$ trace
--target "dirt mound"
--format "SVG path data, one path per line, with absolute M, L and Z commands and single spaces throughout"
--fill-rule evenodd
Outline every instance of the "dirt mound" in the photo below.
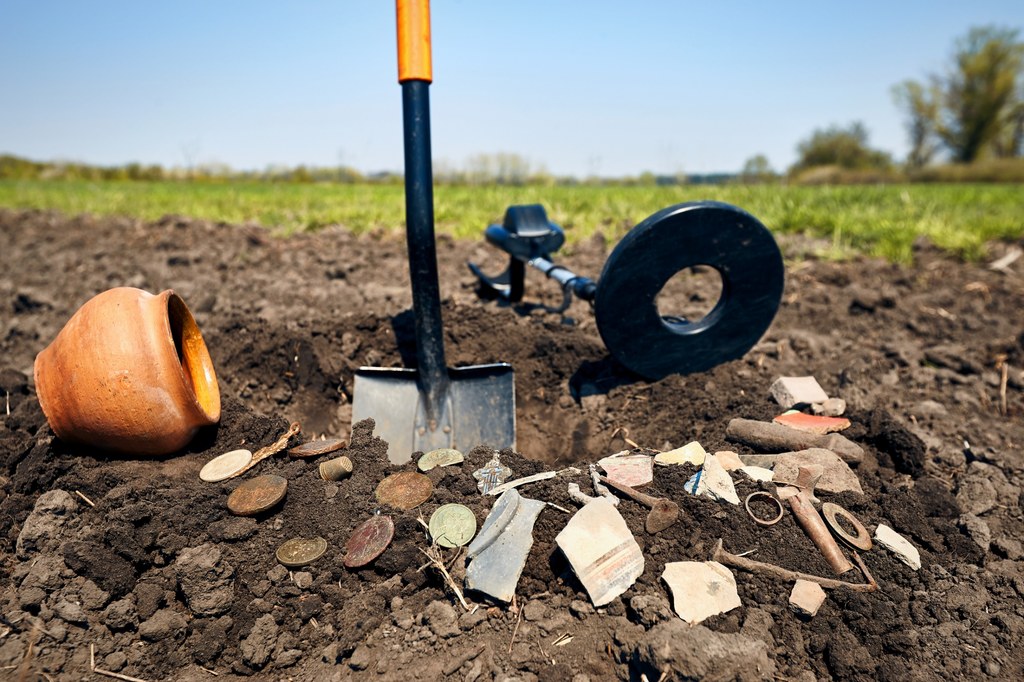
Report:
M 523 495 L 575 511 L 565 492 L 570 481 L 591 490 L 585 464 L 629 446 L 624 439 L 661 451 L 697 439 L 709 450 L 753 451 L 725 441 L 730 418 L 770 419 L 775 413 L 767 388 L 778 375 L 814 374 L 829 394 L 846 399 L 854 426 L 844 433 L 865 449 L 865 460 L 856 470 L 866 494 L 827 495 L 873 527 L 884 521 L 920 549 L 923 567 L 915 572 L 881 548 L 863 556 L 881 589 L 875 594 L 835 589 L 814 619 L 799 618 L 787 607 L 790 585 L 760 574 L 735 571 L 742 606 L 691 629 L 675 616 L 661 575 L 667 562 L 709 559 L 715 544 L 794 570 L 829 576 L 829 567 L 789 514 L 769 529 L 755 526 L 742 508 L 683 493 L 691 466 L 659 468 L 648 492 L 669 497 L 682 507 L 679 522 L 656 536 L 643 531 L 647 509 L 625 500 L 618 507 L 645 554 L 645 569 L 631 590 L 596 611 L 554 539 L 571 516 L 555 506 L 541 512 L 513 608 L 491 606 L 480 594 L 468 595 L 478 608 L 465 610 L 421 552 L 428 545 L 421 522 L 443 503 L 462 502 L 482 521 L 493 501 L 479 495 L 472 473 L 493 454 L 483 447 L 470 451 L 463 465 L 432 471 L 433 496 L 414 511 L 381 510 L 373 489 L 392 469 L 366 422 L 349 431 L 353 371 L 360 365 L 411 366 L 415 356 L 401 238 L 356 238 L 339 228 L 285 240 L 271 239 L 262 230 L 170 218 L 155 222 L 0 211 L 5 247 L 0 256 L 0 382 L 5 414 L 0 435 L 0 668 L 13 679 L 83 679 L 94 647 L 96 666 L 146 680 L 226 678 L 291 679 L 639 679 L 673 671 L 676 677 L 830 679 L 1020 678 L 1024 673 L 1019 644 L 1024 640 L 1024 533 L 1019 504 L 1024 444 L 1024 277 L 951 261 L 923 245 L 912 268 L 865 260 L 848 263 L 805 261 L 789 267 L 783 307 L 764 340 L 744 358 L 698 375 L 645 383 L 609 359 L 585 305 L 572 307 L 573 323 L 552 314 L 480 301 L 464 262 L 470 259 L 498 271 L 501 259 L 478 244 L 441 240 L 439 247 L 449 363 L 509 361 L 516 370 L 518 444 L 501 457 L 516 477 L 558 468 L 558 477 L 522 488 Z M 55 440 L 38 406 L 30 379 L 33 360 L 80 304 L 100 290 L 119 285 L 178 290 L 193 310 L 217 365 L 225 406 L 223 418 L 176 457 L 144 460 L 108 456 Z M 336 484 L 320 480 L 314 463 L 275 456 L 257 468 L 289 480 L 284 504 L 253 519 L 231 516 L 224 501 L 237 482 L 202 483 L 196 473 L 214 454 L 270 444 L 297 419 L 305 437 L 349 436 L 353 476 Z M 357 525 L 379 510 L 395 518 L 395 541 L 370 567 L 350 571 L 341 564 L 345 541 Z M 325 538 L 329 552 L 311 565 L 290 571 L 276 562 L 275 549 L 294 536 Z M 564 262 L 581 273 L 597 275 L 606 252 L 597 240 L 575 247 Z M 531 277 L 527 294 L 558 299 L 551 285 Z M 739 480 L 740 498 L 768 485 Z M 464 562 L 451 562 L 457 580 Z

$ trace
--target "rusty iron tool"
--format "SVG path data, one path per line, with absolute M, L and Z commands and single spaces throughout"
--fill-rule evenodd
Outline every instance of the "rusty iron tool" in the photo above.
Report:
M 789 570 L 772 564 L 756 561 L 727 552 L 723 547 L 723 540 L 719 538 L 713 551 L 711 559 L 724 565 L 748 571 L 771 575 L 780 579 L 791 582 L 800 579 L 815 582 L 827 589 L 835 589 L 842 588 L 858 592 L 874 592 L 880 588 L 860 556 L 854 551 L 854 557 L 860 570 L 867 581 L 867 584 L 852 583 Z
M 853 564 L 847 559 L 812 503 L 813 485 L 800 488 L 796 494 L 791 494 L 786 498 L 798 522 L 837 575 L 841 575 L 854 568 Z M 798 484 L 802 481 L 815 480 L 820 476 L 820 467 L 799 467 Z
M 429 86 L 432 81 L 429 0 L 397 0 L 399 82 L 402 86 L 405 163 L 406 234 L 415 323 L 417 369 L 365 367 L 356 370 L 352 421 L 374 418 L 377 435 L 389 443 L 388 455 L 392 464 L 405 464 L 416 451 L 426 452 L 440 448 L 468 449 L 484 443 L 498 450 L 515 446 L 514 374 L 509 363 L 497 363 L 456 368 L 446 367 L 434 227 L 429 106 Z
M 645 528 L 649 534 L 655 534 L 670 527 L 677 519 L 679 515 L 679 507 L 675 502 L 643 493 L 631 487 L 616 482 L 604 476 L 599 476 L 601 482 L 615 489 L 636 501 L 650 508 L 645 524 Z

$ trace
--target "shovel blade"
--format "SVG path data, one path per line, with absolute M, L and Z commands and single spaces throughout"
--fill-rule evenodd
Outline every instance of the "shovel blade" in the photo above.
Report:
M 425 396 L 420 386 L 417 369 L 361 367 L 355 375 L 352 424 L 369 417 L 375 420 L 375 435 L 388 442 L 388 456 L 391 463 L 397 465 L 407 463 L 415 451 L 425 452 L 439 448 L 453 448 L 466 451 L 483 443 L 498 450 L 515 446 L 515 405 L 513 368 L 507 362 L 448 369 L 449 383 L 445 403 L 439 411 L 442 415 L 441 422 L 431 429 L 426 423 L 424 402 Z

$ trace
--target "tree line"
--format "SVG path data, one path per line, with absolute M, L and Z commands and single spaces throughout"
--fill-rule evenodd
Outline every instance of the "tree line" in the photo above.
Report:
M 787 177 L 800 181 L 871 180 L 903 179 L 916 180 L 1001 180 L 1024 181 L 1024 48 L 1017 30 L 996 26 L 974 27 L 957 40 L 944 72 L 928 74 L 923 80 L 907 79 L 891 87 L 894 101 L 903 114 L 910 149 L 904 162 L 898 165 L 889 153 L 870 148 L 868 130 L 859 120 L 844 126 L 836 125 L 816 130 L 797 146 L 798 159 L 787 171 Z M 762 154 L 747 160 L 740 177 L 754 181 L 778 178 Z

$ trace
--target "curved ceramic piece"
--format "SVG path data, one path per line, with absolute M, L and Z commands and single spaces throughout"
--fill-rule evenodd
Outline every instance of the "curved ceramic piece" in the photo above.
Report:
M 196 322 L 184 301 L 170 289 L 155 296 L 139 289 L 123 287 L 108 290 L 90 299 L 74 314 L 52 343 L 36 357 L 34 369 L 36 388 L 41 407 L 56 435 L 66 441 L 131 455 L 162 455 L 177 451 L 190 442 L 200 427 L 219 422 L 221 408 L 219 390 L 213 364 Z

